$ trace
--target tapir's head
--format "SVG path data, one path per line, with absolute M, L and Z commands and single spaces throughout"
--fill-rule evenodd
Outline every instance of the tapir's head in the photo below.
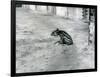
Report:
M 58 28 L 52 32 L 51 35 L 52 36 L 58 36 L 59 29 Z

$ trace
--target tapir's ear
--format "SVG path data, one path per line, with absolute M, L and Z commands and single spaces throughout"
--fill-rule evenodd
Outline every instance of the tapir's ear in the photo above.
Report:
M 60 28 L 57 28 L 57 32 L 59 29 Z

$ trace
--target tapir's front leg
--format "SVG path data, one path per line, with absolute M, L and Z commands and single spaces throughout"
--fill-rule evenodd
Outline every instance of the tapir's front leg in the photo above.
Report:
M 53 44 L 58 44 L 56 43 L 61 44 L 62 44 L 62 41 L 61 40 L 56 42 Z

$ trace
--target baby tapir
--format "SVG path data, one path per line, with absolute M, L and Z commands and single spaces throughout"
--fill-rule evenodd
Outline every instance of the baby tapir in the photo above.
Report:
M 73 43 L 73 41 L 70 35 L 66 32 L 62 30 L 59 30 L 58 28 L 52 32 L 51 35 L 52 36 L 56 36 L 60 37 L 60 40 L 55 43 L 57 43 L 61 44 L 72 45 Z

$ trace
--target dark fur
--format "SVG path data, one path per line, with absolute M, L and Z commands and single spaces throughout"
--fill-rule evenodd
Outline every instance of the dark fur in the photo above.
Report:
M 55 43 L 63 44 L 72 45 L 73 43 L 73 41 L 70 35 L 66 32 L 62 30 L 59 30 L 58 28 L 50 34 L 52 35 L 50 36 L 59 36 L 60 38 L 60 40 Z

